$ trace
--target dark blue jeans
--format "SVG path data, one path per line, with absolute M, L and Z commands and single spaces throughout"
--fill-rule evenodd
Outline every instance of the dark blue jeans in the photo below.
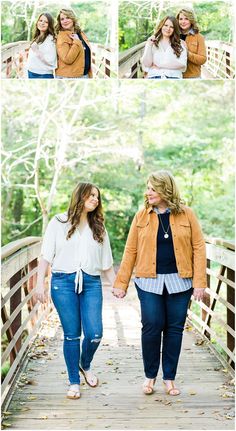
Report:
M 92 359 L 101 341 L 103 329 L 102 320 L 102 289 L 100 276 L 92 276 L 83 272 L 83 291 L 78 295 L 75 291 L 75 277 L 76 273 L 67 274 L 63 273 L 53 273 L 51 283 L 51 297 L 59 316 L 64 334 L 63 350 L 69 378 L 70 384 L 80 384 L 79 367 L 79 363 L 85 371 L 89 370 Z M 82 352 L 81 354 L 80 339 L 82 331 L 84 336 L 82 344 Z
M 154 293 L 150 293 L 142 290 L 136 285 L 141 307 L 142 337 L 142 351 L 145 375 L 148 378 L 152 379 L 156 377 L 159 369 L 160 361 L 161 345 L 162 343 L 162 368 L 164 380 L 175 380 L 182 341 L 182 337 L 189 301 L 193 290 L 192 288 L 184 292 L 173 294 L 168 294 L 167 290 L 164 286 L 163 294 L 159 295 Z
M 32 72 L 28 70 L 28 78 L 31 79 L 54 79 L 54 75 L 52 74 L 39 74 Z

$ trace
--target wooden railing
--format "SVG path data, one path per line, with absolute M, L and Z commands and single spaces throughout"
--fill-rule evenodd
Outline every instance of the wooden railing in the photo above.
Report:
M 204 66 L 208 70 L 210 79 L 233 79 L 235 75 L 234 68 L 234 49 L 232 44 L 226 43 L 219 41 L 206 41 L 207 55 L 207 61 Z M 142 78 L 144 74 L 143 74 L 140 60 L 144 52 L 145 42 L 141 43 L 125 51 L 120 53 L 119 60 L 119 78 Z
M 18 42 L 10 43 L 2 46 L 2 69 L 2 75 L 1 73 L 2 78 L 27 78 L 25 65 L 27 60 L 29 48 L 29 42 L 25 41 L 20 41 Z M 117 63 L 116 54 L 114 50 L 108 47 L 107 48 L 99 44 L 91 43 L 91 50 L 92 62 L 94 78 L 104 78 L 117 77 Z
M 216 41 L 210 40 L 212 41 L 206 41 L 207 55 L 207 61 L 205 65 L 206 68 L 213 78 L 220 78 L 224 79 L 229 78 L 233 79 L 235 76 L 234 52 L 234 48 L 232 44 L 225 43 L 220 41 Z
M 145 41 L 125 51 L 120 53 L 119 58 L 119 78 L 137 78 L 142 77 L 143 73 L 142 72 L 140 60 L 143 54 L 145 45 Z
M 2 248 L 2 300 L 1 304 L 2 330 L 1 334 L 4 350 L 2 356 L 2 366 L 9 368 L 2 384 L 2 401 L 4 401 L 12 384 L 17 376 L 17 372 L 27 352 L 30 343 L 37 330 L 52 308 L 52 304 L 50 300 L 46 303 L 42 305 L 35 301 L 34 295 L 36 282 L 37 260 L 40 253 L 41 242 L 41 238 L 37 237 L 28 237 L 23 239 L 12 242 Z
M 206 238 L 207 262 L 207 284 L 206 295 L 203 302 L 192 302 L 188 312 L 188 317 L 191 322 L 206 340 L 211 340 L 210 346 L 224 364 L 234 369 L 235 365 L 234 353 L 235 347 L 235 246 L 232 242 L 228 242 L 221 239 Z
M 3 403 L 6 398 L 12 385 L 17 377 L 17 373 L 27 353 L 29 346 L 41 323 L 48 315 L 52 308 L 50 299 L 44 306 L 35 301 L 34 295 L 36 282 L 37 262 L 41 246 L 41 237 L 28 237 L 8 244 L 2 248 L 2 304 L 1 308 L 2 318 L 2 336 L 4 349 L 2 357 L 2 364 L 9 362 L 9 368 L 2 385 L 2 397 Z M 208 286 L 206 290 L 206 297 L 204 301 L 199 303 L 192 300 L 188 313 L 188 320 L 201 334 L 203 338 L 209 341 L 209 345 L 217 354 L 222 362 L 234 369 L 235 327 L 234 328 L 235 307 L 234 283 L 235 275 L 234 263 L 235 249 L 233 243 L 218 239 L 206 238 L 207 256 L 207 272 Z

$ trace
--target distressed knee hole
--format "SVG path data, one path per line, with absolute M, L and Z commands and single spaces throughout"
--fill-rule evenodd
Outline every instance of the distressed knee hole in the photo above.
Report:
M 75 337 L 71 338 L 72 337 L 65 336 L 65 340 L 70 341 L 75 341 L 80 339 L 80 335 L 79 337 Z
M 98 336 L 100 335 L 95 334 L 95 337 L 97 338 L 91 339 L 91 343 L 95 342 L 93 343 L 99 343 L 101 341 L 101 337 Z

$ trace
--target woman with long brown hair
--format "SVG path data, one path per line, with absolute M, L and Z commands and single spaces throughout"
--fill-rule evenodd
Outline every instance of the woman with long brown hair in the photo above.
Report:
M 56 78 L 92 78 L 91 57 L 91 48 L 87 37 L 80 27 L 76 16 L 73 10 L 62 8 L 57 17 L 57 25 L 56 25 L 57 41 L 58 67 L 56 71 Z
M 39 264 L 36 294 L 39 301 L 44 302 L 46 298 L 44 287 L 44 279 L 50 264 L 52 268 L 51 291 L 52 300 L 59 315 L 64 334 L 64 356 L 67 368 L 70 386 L 67 394 L 67 398 L 76 399 L 80 397 L 80 380 L 79 369 L 88 385 L 95 388 L 98 384 L 98 379 L 91 371 L 91 363 L 102 337 L 102 296 L 101 275 L 102 271 L 112 285 L 115 276 L 109 238 L 104 223 L 100 191 L 97 186 L 90 183 L 79 183 L 73 191 L 69 207 L 67 212 L 54 216 L 48 225 L 43 240 L 41 258 Z M 84 337 L 81 350 L 80 343 L 82 329 Z
M 161 20 L 153 35 L 147 40 L 143 56 L 141 60 L 144 71 L 147 72 L 147 78 L 152 79 L 173 79 L 182 78 L 182 73 L 186 70 L 187 60 L 187 54 L 185 46 L 185 43 L 181 42 L 178 23 L 175 17 L 167 16 Z
M 142 349 L 145 377 L 143 392 L 147 395 L 154 393 L 154 387 L 159 369 L 162 350 L 162 363 L 163 381 L 167 394 L 174 396 L 179 395 L 180 391 L 175 385 L 175 379 L 181 347 L 183 330 L 190 298 L 193 292 L 194 299 L 202 300 L 206 286 L 206 262 L 205 243 L 199 223 L 194 213 L 181 199 L 174 177 L 167 171 L 161 171 L 149 175 L 145 195 L 145 207 L 136 213 L 129 232 L 123 257 L 114 285 L 113 294 L 120 299 L 125 296 L 134 267 L 135 267 L 135 285 L 140 302 L 142 327 Z
M 54 77 L 53 73 L 57 66 L 57 57 L 55 39 L 54 22 L 53 18 L 49 13 L 45 12 L 40 14 L 36 22 L 36 24 L 32 42 L 31 41 L 27 63 L 28 79 L 53 79 Z
M 180 36 L 181 40 L 185 41 L 187 50 L 188 59 L 187 64 L 187 68 L 183 75 L 184 78 L 201 78 L 201 66 L 206 62 L 207 58 L 205 42 L 204 37 L 200 34 L 199 30 L 193 11 L 186 8 L 182 8 L 177 15 L 177 19 L 179 24 L 180 32 Z

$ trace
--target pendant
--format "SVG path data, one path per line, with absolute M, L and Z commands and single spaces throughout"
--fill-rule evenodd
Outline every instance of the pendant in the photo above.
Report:
M 170 236 L 166 233 L 164 235 L 165 240 L 166 239 Z

